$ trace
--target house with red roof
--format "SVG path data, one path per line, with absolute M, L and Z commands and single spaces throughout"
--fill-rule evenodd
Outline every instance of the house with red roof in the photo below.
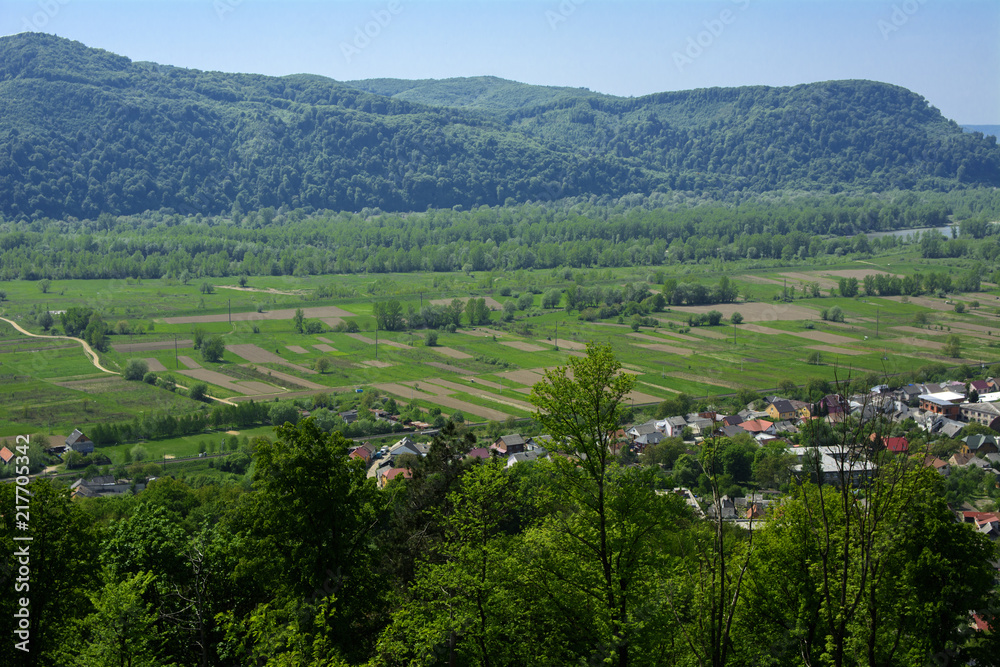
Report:
M 397 478 L 408 479 L 412 479 L 412 472 L 406 468 L 389 468 L 383 472 L 379 480 L 379 487 L 383 488 Z
M 772 422 L 760 419 L 756 419 L 754 420 L 746 421 L 739 424 L 741 428 L 752 435 L 764 434 L 773 435 L 775 434 L 775 427 Z
M 5 446 L 0 449 L 0 460 L 4 464 L 8 464 L 14 457 L 14 453 Z

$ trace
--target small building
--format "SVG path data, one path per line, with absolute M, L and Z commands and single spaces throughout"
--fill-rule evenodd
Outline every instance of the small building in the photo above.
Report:
M 973 422 L 981 424 L 995 430 L 1000 431 L 1000 408 L 995 403 L 983 402 L 977 403 L 962 403 L 960 406 L 960 416 L 963 421 Z
M 952 392 L 939 392 L 931 394 L 923 394 L 919 396 L 920 405 L 920 409 L 933 414 L 938 415 L 957 420 L 961 415 L 961 403 L 966 398 L 960 394 Z
M 523 437 L 519 434 L 510 434 L 501 436 L 493 443 L 490 445 L 490 449 L 495 451 L 503 455 L 508 456 L 512 454 L 525 452 L 526 447 L 526 443 Z
M 0 460 L 4 465 L 8 464 L 14 457 L 14 453 L 4 445 L 0 450 Z
M 998 454 L 998 438 L 994 436 L 976 434 L 963 438 L 964 445 L 961 451 L 975 455 Z
M 68 449 L 87 455 L 94 451 L 94 443 L 82 433 L 79 429 L 75 429 L 66 439 L 65 444 Z
M 775 422 L 791 420 L 797 418 L 798 412 L 789 400 L 779 398 L 771 402 L 765 410 L 770 419 Z

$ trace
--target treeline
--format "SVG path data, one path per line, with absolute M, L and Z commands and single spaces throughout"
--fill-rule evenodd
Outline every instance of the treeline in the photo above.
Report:
M 232 217 L 191 218 L 151 211 L 139 217 L 100 216 L 95 220 L 38 221 L 30 223 L 0 222 L 0 280 L 171 278 L 186 280 L 201 277 L 431 271 L 479 271 L 566 267 L 622 267 L 711 260 L 766 259 L 793 261 L 828 255 L 880 252 L 904 242 L 891 234 L 870 238 L 859 233 L 944 224 L 959 207 L 977 219 L 1000 214 L 1000 193 L 916 197 L 905 193 L 884 199 L 841 197 L 770 203 L 646 209 L 650 199 L 633 205 L 602 206 L 589 204 L 529 205 L 478 209 L 474 211 L 435 210 L 403 216 L 369 211 L 362 214 L 264 210 Z M 920 237 L 921 250 L 926 257 L 974 256 L 992 262 L 1000 252 L 995 235 L 981 240 L 964 234 L 952 240 L 934 232 Z M 977 236 L 996 229 L 990 226 L 974 230 Z
M 476 110 L 419 104 L 372 94 L 320 77 L 300 75 L 279 78 L 192 70 L 141 63 L 49 35 L 26 33 L 0 39 L 0 214 L 20 220 L 133 214 L 162 209 L 211 215 L 281 207 L 359 211 L 368 206 L 390 211 L 421 211 L 433 208 L 494 206 L 533 201 L 682 192 L 719 198 L 785 190 L 826 192 L 908 190 L 938 191 L 1000 185 L 1000 149 L 992 137 L 965 133 L 914 92 L 870 81 L 827 82 L 784 88 L 749 87 L 676 92 L 627 99 L 590 95 L 582 99 L 561 98 L 513 111 L 501 105 Z

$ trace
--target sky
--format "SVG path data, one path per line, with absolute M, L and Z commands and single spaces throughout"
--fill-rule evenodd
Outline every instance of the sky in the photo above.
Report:
M 532 84 L 580 87 L 621 97 L 716 86 L 764 85 L 781 86 L 837 79 L 867 79 L 901 85 L 925 97 L 946 116 L 962 124 L 1000 125 L 1000 0 L 500 0 L 373 0 L 4 0 L 0 5 L 0 36 L 31 30 L 59 35 L 138 60 L 198 69 L 283 75 L 310 72 L 343 81 L 383 77 L 417 79 L 491 75 Z

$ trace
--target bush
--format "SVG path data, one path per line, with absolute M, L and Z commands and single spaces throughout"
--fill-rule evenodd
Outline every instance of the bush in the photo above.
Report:
M 188 396 L 193 400 L 203 401 L 206 400 L 207 392 L 208 387 L 206 383 L 196 383 L 189 388 Z
M 144 359 L 132 358 L 126 364 L 123 374 L 124 379 L 128 381 L 142 381 L 149 372 L 148 364 Z
M 217 362 L 222 359 L 225 349 L 225 345 L 221 336 L 211 336 L 202 343 L 201 355 L 204 360 L 210 362 Z
M 304 329 L 307 334 L 319 334 L 324 332 L 324 327 L 322 323 L 316 320 L 306 322 Z
M 316 371 L 322 374 L 328 372 L 331 366 L 331 361 L 326 357 L 319 357 L 315 362 L 314 366 Z
M 438 345 L 438 332 L 434 330 L 428 330 L 425 334 L 424 338 L 424 342 L 425 346 L 432 347 Z
M 736 325 L 743 323 L 743 317 L 741 313 L 737 311 L 731 315 L 730 320 L 731 324 Z
M 964 303 L 962 302 L 957 302 L 954 306 L 954 311 L 959 314 L 961 314 L 965 312 L 966 307 Z
M 155 385 L 157 381 L 157 377 L 155 373 L 151 372 L 146 372 L 141 380 L 146 384 Z
M 148 453 L 146 449 L 140 445 L 135 445 L 130 451 L 131 457 L 133 461 L 138 462 L 148 459 Z

